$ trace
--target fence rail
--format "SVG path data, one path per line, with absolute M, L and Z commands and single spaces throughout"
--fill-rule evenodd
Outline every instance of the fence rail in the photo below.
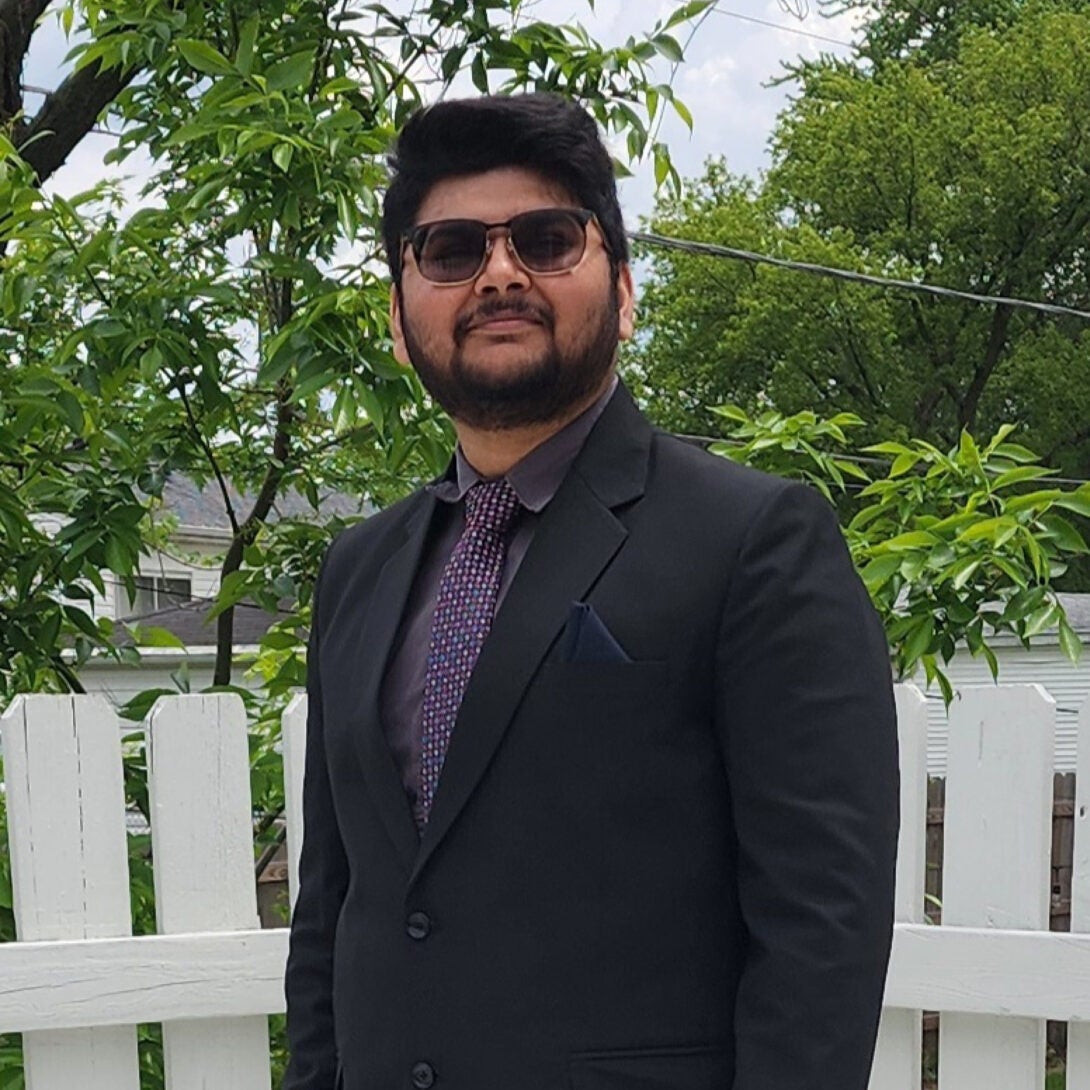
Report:
M 146 720 L 158 935 L 132 938 L 119 726 L 113 710 L 97 697 L 20 697 L 1 719 L 17 942 L 0 945 L 0 1033 L 22 1032 L 28 1084 L 36 1090 L 139 1090 L 135 1024 L 162 1022 L 168 1090 L 270 1090 L 267 1015 L 282 1012 L 286 930 L 258 930 L 251 838 L 251 808 L 245 716 L 237 696 L 164 697 Z M 902 826 L 897 879 L 897 923 L 871 1090 L 920 1090 L 922 1011 L 940 1011 L 939 1090 L 1029 1090 L 1044 1083 L 1045 1019 L 1069 1022 L 1066 1090 L 1090 1090 L 1090 704 L 1082 712 L 1072 817 L 1071 932 L 1050 932 L 1054 702 L 1038 685 L 965 689 L 951 709 L 943 843 L 943 924 L 935 927 L 925 920 L 928 783 L 926 771 L 926 701 L 912 686 L 898 686 Z M 302 818 L 300 806 L 306 707 L 302 696 L 289 707 L 283 722 L 290 890 L 294 899 Z

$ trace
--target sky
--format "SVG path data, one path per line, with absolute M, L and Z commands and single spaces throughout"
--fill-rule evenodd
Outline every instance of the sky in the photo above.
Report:
M 675 75 L 675 91 L 691 110 L 694 121 L 693 133 L 671 112 L 659 136 L 667 142 L 682 177 L 696 177 L 708 157 L 723 155 L 733 171 L 756 175 L 767 163 L 767 143 L 778 112 L 784 107 L 790 87 L 768 85 L 782 70 L 781 61 L 815 56 L 822 52 L 847 55 L 853 33 L 852 21 L 846 16 L 830 19 L 819 16 L 813 0 L 720 0 L 688 44 L 685 62 Z M 678 5 L 667 0 L 596 0 L 593 11 L 586 0 L 533 0 L 528 16 L 557 24 L 579 22 L 604 45 L 617 44 L 648 29 Z M 124 191 L 134 206 L 149 165 L 135 155 L 118 166 L 104 167 L 102 158 L 116 142 L 108 135 L 89 134 L 51 181 L 50 188 L 66 196 L 84 189 L 104 176 L 124 180 Z M 35 36 L 23 78 L 26 85 L 53 89 L 65 77 L 67 44 L 54 16 L 47 13 L 46 21 Z M 636 166 L 634 177 L 621 183 L 619 196 L 630 228 L 652 211 L 655 186 L 650 162 Z M 656 77 L 664 82 L 669 78 L 669 66 L 664 61 Z M 41 98 L 28 94 L 27 104 L 31 112 Z M 685 42 L 685 26 L 674 32 Z

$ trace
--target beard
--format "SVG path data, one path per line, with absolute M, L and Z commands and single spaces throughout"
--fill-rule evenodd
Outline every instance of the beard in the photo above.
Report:
M 407 314 L 402 312 L 402 327 L 409 358 L 428 393 L 455 420 L 482 431 L 502 431 L 559 420 L 602 388 L 615 360 L 618 343 L 618 296 L 615 284 L 609 292 L 608 302 L 575 346 L 565 352 L 556 343 L 551 315 L 525 301 L 508 299 L 487 302 L 454 326 L 454 350 L 445 366 L 423 346 Z M 472 365 L 465 357 L 464 346 L 470 323 L 499 313 L 524 315 L 540 322 L 549 335 L 550 347 L 542 353 L 507 370 L 492 371 Z

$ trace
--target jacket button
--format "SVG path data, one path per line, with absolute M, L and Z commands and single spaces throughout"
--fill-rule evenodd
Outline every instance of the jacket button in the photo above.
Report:
M 406 929 L 409 937 L 420 942 L 429 936 L 431 928 L 431 921 L 428 915 L 423 912 L 412 912 L 407 919 Z
M 413 1086 L 419 1090 L 429 1090 L 434 1084 L 436 1080 L 436 1074 L 433 1068 L 429 1063 L 423 1062 L 419 1062 L 412 1067 L 412 1080 Z

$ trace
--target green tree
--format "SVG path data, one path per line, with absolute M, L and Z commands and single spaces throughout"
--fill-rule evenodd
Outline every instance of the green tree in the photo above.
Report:
M 73 69 L 35 117 L 25 116 L 19 82 L 22 61 L 46 9 L 45 0 L 0 0 L 0 455 L 0 698 L 19 689 L 79 687 L 61 648 L 110 650 L 111 627 L 89 609 L 103 570 L 127 584 L 151 536 L 145 512 L 172 471 L 219 484 L 233 538 L 222 565 L 216 683 L 232 682 L 232 608 L 243 596 L 300 607 L 276 638 L 297 650 L 318 554 L 333 527 L 271 519 L 278 497 L 293 488 L 317 502 L 331 488 L 384 499 L 443 465 L 452 437 L 411 372 L 394 363 L 387 337 L 387 289 L 377 227 L 386 148 L 406 115 L 466 71 L 480 90 L 550 89 L 581 98 L 610 132 L 623 134 L 630 160 L 652 153 L 670 177 L 669 153 L 652 135 L 664 111 L 685 108 L 651 70 L 656 57 L 675 65 L 683 53 L 676 35 L 709 7 L 707 0 L 689 3 L 617 48 L 603 48 L 580 27 L 537 22 L 523 0 L 434 0 L 405 15 L 382 4 L 296 0 L 257 5 L 239 0 L 69 0 L 58 15 L 73 37 Z M 154 164 L 143 207 L 134 213 L 105 185 L 67 201 L 40 188 L 104 111 L 123 132 L 111 161 L 141 152 Z M 274 681 L 281 693 L 301 678 L 300 655 L 290 654 Z M 231 506 L 228 481 L 254 497 L 245 511 Z
M 936 59 L 900 44 L 882 62 L 824 60 L 798 68 L 799 90 L 776 124 L 770 172 L 757 183 L 733 177 L 722 163 L 713 163 L 686 196 L 661 200 L 651 225 L 662 233 L 739 246 L 783 257 L 995 295 L 1018 296 L 1090 309 L 1084 245 L 1090 220 L 1090 14 L 1057 10 L 1061 4 L 1011 4 L 996 26 L 960 28 L 952 57 Z M 710 420 L 699 407 L 730 401 L 753 407 L 766 403 L 783 411 L 854 412 L 870 422 L 872 439 L 915 436 L 948 448 L 964 430 L 989 435 L 1005 422 L 1017 423 L 1046 462 L 1073 476 L 1090 477 L 1090 324 L 1084 321 L 851 285 L 777 269 L 651 249 L 642 310 L 646 332 L 629 357 L 654 413 L 671 426 L 706 432 Z M 868 31 L 867 42 L 900 23 L 883 4 L 884 22 Z M 942 12 L 965 13 L 976 5 L 941 5 Z
M 948 0 L 818 0 L 818 8 L 824 15 L 834 16 L 854 12 L 863 17 L 863 30 L 858 48 L 860 55 L 872 64 L 881 65 L 892 59 L 910 57 L 930 60 L 945 60 L 956 56 L 963 36 L 976 28 L 994 30 L 1004 28 L 1026 13 L 1085 11 L 1090 7 L 1084 0 L 956 0 L 952 3 Z

